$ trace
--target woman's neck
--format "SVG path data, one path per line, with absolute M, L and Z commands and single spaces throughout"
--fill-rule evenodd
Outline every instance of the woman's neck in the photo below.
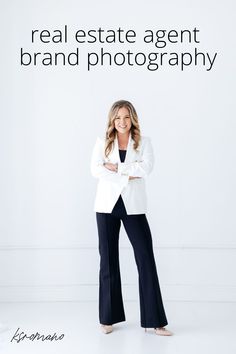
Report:
M 128 143 L 129 137 L 129 132 L 124 134 L 120 134 L 118 133 L 117 135 L 119 148 L 122 149 L 126 149 Z

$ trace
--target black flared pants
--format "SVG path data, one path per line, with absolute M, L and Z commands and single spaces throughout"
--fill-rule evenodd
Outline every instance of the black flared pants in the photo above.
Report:
M 151 328 L 164 326 L 168 324 L 164 309 L 154 256 L 151 234 L 147 219 L 145 214 L 127 215 L 124 203 L 121 196 L 120 196 L 111 213 L 102 213 L 96 212 L 96 216 L 99 240 L 100 266 L 99 277 L 99 317 L 100 323 L 109 325 L 126 320 L 125 315 L 122 296 L 120 271 L 119 260 L 119 233 L 122 220 L 126 232 L 133 248 L 139 277 L 140 322 L 142 327 Z

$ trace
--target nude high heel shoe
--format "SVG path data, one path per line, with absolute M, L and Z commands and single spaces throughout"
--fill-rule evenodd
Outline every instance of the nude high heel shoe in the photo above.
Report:
M 101 329 L 103 333 L 107 334 L 112 332 L 113 330 L 113 329 L 112 325 L 105 325 L 101 324 Z
M 158 328 L 154 328 L 155 333 L 158 335 L 169 336 L 173 335 L 173 333 L 165 328 L 166 327 L 160 327 Z M 145 333 L 147 330 L 147 328 L 145 328 Z

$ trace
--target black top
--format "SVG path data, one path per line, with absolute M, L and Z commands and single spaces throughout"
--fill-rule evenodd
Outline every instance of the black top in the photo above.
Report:
M 119 149 L 119 153 L 121 162 L 124 162 L 125 161 L 126 151 L 127 150 L 123 150 Z

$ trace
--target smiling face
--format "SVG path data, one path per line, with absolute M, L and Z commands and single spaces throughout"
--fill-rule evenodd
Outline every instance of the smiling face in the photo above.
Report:
M 119 109 L 114 120 L 115 129 L 116 129 L 118 133 L 123 134 L 125 134 L 129 132 L 131 128 L 132 124 L 131 119 L 129 112 L 129 110 L 125 107 L 123 107 Z

